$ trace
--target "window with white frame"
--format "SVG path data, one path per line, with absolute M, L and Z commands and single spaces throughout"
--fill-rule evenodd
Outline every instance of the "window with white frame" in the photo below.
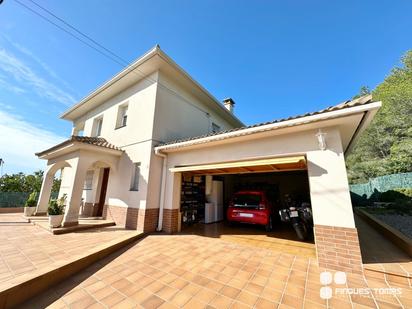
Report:
M 221 130 L 220 126 L 215 123 L 212 123 L 212 132 L 215 133 L 219 132 Z
M 93 181 L 94 171 L 92 170 L 86 172 L 86 176 L 84 184 L 84 190 L 92 190 Z
M 139 189 L 140 168 L 141 163 L 139 162 L 133 164 L 132 178 L 131 180 L 130 191 L 138 191 Z
M 93 129 L 93 133 L 92 135 L 96 137 L 96 136 L 100 136 L 101 134 L 103 122 L 103 117 L 99 117 L 94 120 Z
M 124 105 L 119 106 L 118 110 L 118 114 L 117 119 L 116 128 L 120 128 L 126 126 L 127 122 L 127 118 L 128 104 L 124 104 Z

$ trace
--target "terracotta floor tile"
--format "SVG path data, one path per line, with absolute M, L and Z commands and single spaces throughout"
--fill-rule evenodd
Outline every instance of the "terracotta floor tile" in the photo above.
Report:
M 234 301 L 230 307 L 230 309 L 249 309 L 254 307 L 250 306 L 249 306 L 243 303 L 236 301 Z
M 135 302 L 139 304 L 143 303 L 146 299 L 150 297 L 152 294 L 146 290 L 142 289 L 140 289 L 140 290 L 130 296 L 130 298 L 134 300 Z
M 269 301 L 269 300 L 262 298 L 258 298 L 257 302 L 256 303 L 254 308 L 259 309 L 275 308 L 279 305 L 277 303 Z M 296 308 L 298 308 L 297 306 Z
M 222 295 L 217 295 L 209 304 L 214 307 L 217 308 L 222 309 L 229 308 L 231 304 L 233 301 L 233 299 L 227 297 Z
M 242 290 L 229 286 L 225 285 L 220 291 L 221 294 L 230 298 L 235 299 L 240 292 Z
M 207 304 L 195 298 L 191 298 L 184 306 L 183 308 L 188 309 L 202 309 L 207 307 Z
M 180 291 L 173 296 L 170 301 L 171 302 L 177 306 L 180 307 L 184 306 L 192 297 L 193 296 L 189 294 L 182 291 Z
M 256 284 L 257 283 L 250 282 L 244 287 L 244 291 L 245 290 L 251 293 L 258 295 L 263 291 L 263 286 Z
M 164 303 L 164 300 L 155 295 L 153 295 L 148 298 L 142 303 L 141 304 L 142 307 L 146 309 L 153 309 L 157 308 Z
M 171 299 L 175 294 L 179 292 L 179 290 L 175 288 L 169 286 L 165 286 L 160 289 L 160 290 L 156 292 L 156 296 L 157 295 L 163 299 L 167 301 Z
M 216 292 L 218 292 L 223 288 L 224 284 L 221 283 L 213 280 L 212 280 L 205 286 L 208 288 Z
M 205 303 L 209 303 L 211 300 L 217 296 L 217 293 L 214 291 L 207 288 L 202 288 L 201 291 L 200 289 L 196 295 L 195 294 L 196 298 L 197 298 Z
M 109 307 L 111 307 L 117 304 L 126 298 L 118 292 L 116 291 L 101 299 L 100 302 L 105 305 Z
M 70 304 L 70 308 L 77 309 L 81 309 L 89 307 L 91 305 L 96 303 L 96 300 L 90 296 L 86 296 L 86 297 L 80 299 L 80 300 L 73 302 L 75 303 Z
M 247 292 L 249 291 L 242 290 L 237 297 L 236 300 L 241 302 L 245 304 L 253 307 L 259 297 L 258 296 L 258 295 Z

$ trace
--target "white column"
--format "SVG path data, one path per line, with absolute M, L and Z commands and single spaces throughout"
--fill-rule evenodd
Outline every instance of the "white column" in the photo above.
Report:
M 84 183 L 87 169 L 87 165 L 85 161 L 79 158 L 72 164 L 72 177 L 70 183 L 70 187 L 66 203 L 66 207 L 63 222 L 63 226 L 68 226 L 77 225 L 79 216 L 80 204 L 83 191 Z
M 54 178 L 54 173 L 48 169 L 47 168 L 44 175 L 40 193 L 35 214 L 37 214 L 35 215 L 47 213 L 47 210 L 51 192 Z
M 322 225 L 353 228 L 355 227 L 353 213 L 350 196 L 344 157 L 342 152 L 337 152 L 329 150 L 321 151 L 307 152 L 309 182 L 310 186 L 310 192 L 314 223 L 316 225 Z

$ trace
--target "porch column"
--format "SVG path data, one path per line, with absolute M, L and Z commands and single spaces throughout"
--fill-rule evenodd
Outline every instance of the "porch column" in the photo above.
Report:
M 81 200 L 87 169 L 87 162 L 80 157 L 75 160 L 72 165 L 72 176 L 70 180 L 70 187 L 69 192 L 67 197 L 66 206 L 65 212 L 63 220 L 63 226 L 72 226 L 78 224 L 79 213 Z
M 48 204 L 50 197 L 51 192 L 54 178 L 54 173 L 51 172 L 50 168 L 48 168 L 45 172 L 43 179 L 42 184 L 36 209 L 35 214 L 36 215 L 46 214 L 47 212 Z
M 312 151 L 307 153 L 309 181 L 314 224 L 315 243 L 319 265 L 321 268 L 325 268 L 348 272 L 358 273 L 362 273 L 362 262 L 358 237 L 355 225 L 348 184 L 344 157 L 340 143 L 340 136 L 329 139 L 328 146 L 331 144 L 329 149 L 325 150 Z M 333 147 L 334 141 L 339 143 Z
M 179 231 L 179 215 L 180 207 L 181 185 L 181 173 L 172 173 L 167 170 L 166 190 L 165 199 L 165 206 L 163 212 L 163 231 L 170 233 L 174 233 Z

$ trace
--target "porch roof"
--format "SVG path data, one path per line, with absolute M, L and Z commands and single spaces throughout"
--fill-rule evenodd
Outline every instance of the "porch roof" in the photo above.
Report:
M 123 152 L 120 148 L 110 143 L 106 139 L 99 137 L 77 136 L 71 136 L 69 139 L 50 148 L 40 152 L 36 153 L 36 156 L 40 157 L 40 158 L 60 151 L 64 149 L 76 147 L 74 146 L 78 145 L 82 145 L 94 147 L 111 151 L 118 152 L 119 154 Z

